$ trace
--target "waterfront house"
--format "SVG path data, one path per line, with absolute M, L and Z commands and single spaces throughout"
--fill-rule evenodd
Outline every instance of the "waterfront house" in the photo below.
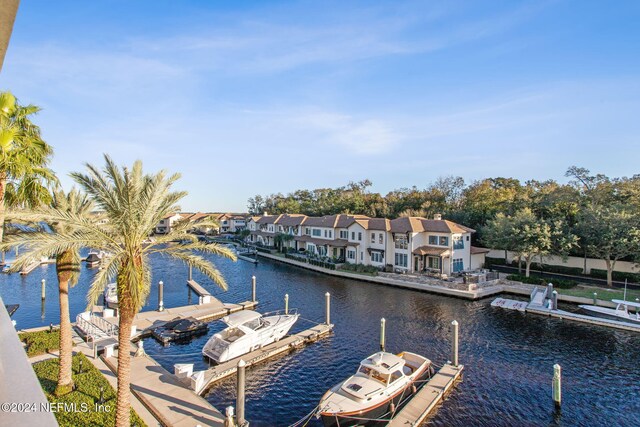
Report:
M 166 234 L 170 232 L 172 225 L 176 222 L 181 220 L 182 216 L 177 213 L 171 213 L 164 217 L 158 224 L 155 229 L 155 234 Z

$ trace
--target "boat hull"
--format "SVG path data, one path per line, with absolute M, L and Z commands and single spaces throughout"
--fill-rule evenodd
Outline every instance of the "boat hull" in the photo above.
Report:
M 640 320 L 635 314 L 629 313 L 628 317 L 617 314 L 618 310 L 603 307 L 587 305 L 579 305 L 579 307 L 583 313 L 596 317 L 604 319 L 613 320 L 629 323 L 633 324 L 640 325 Z
M 430 364 L 415 380 L 410 383 L 400 392 L 391 397 L 382 404 L 372 408 L 365 409 L 357 414 L 341 415 L 337 413 L 322 413 L 320 414 L 324 427 L 339 427 L 362 426 L 370 427 L 387 425 L 391 416 L 392 403 L 397 413 L 400 405 L 406 402 L 413 394 L 412 386 L 417 382 L 423 384 L 419 382 L 428 379 L 434 374 L 434 369 Z
M 231 360 L 280 340 L 286 335 L 298 319 L 298 315 L 291 315 L 288 319 L 272 327 L 259 332 L 253 337 L 246 336 L 242 339 L 229 344 L 227 347 L 227 351 L 221 354 L 217 354 L 210 349 L 209 342 L 204 347 L 202 352 L 204 356 L 219 364 Z M 210 340 L 216 339 L 214 335 Z

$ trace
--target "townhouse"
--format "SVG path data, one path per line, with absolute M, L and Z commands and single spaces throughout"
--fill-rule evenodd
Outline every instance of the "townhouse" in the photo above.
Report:
M 486 249 L 471 247 L 471 235 L 475 230 L 441 218 L 440 214 L 431 219 L 415 217 L 404 217 L 393 219 L 371 218 L 361 215 L 352 215 L 344 214 L 315 217 L 293 214 L 267 215 L 249 218 L 248 226 L 251 233 L 247 240 L 258 245 L 285 247 L 312 255 L 330 258 L 338 262 L 370 265 L 400 272 L 435 272 L 446 275 L 479 268 L 483 266 Z

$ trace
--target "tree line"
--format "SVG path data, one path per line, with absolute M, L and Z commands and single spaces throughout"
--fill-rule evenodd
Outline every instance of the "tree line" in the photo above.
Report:
M 474 243 L 494 248 L 513 251 L 526 265 L 526 276 L 534 259 L 553 254 L 587 256 L 604 260 L 607 266 L 607 283 L 612 284 L 612 273 L 618 260 L 637 261 L 640 250 L 640 173 L 629 177 L 611 177 L 601 174 L 593 174 L 586 168 L 571 166 L 566 171 L 567 183 L 560 183 L 552 179 L 543 181 L 531 180 L 522 183 L 518 179 L 501 177 L 478 180 L 467 184 L 462 177 L 441 177 L 424 188 L 413 187 L 394 190 L 385 195 L 369 191 L 372 184 L 369 180 L 353 182 L 341 187 L 310 190 L 297 190 L 288 194 L 256 195 L 248 200 L 248 209 L 251 214 L 299 213 L 314 216 L 321 216 L 342 213 L 367 215 L 371 217 L 392 218 L 404 216 L 418 216 L 430 218 L 435 214 L 475 229 Z

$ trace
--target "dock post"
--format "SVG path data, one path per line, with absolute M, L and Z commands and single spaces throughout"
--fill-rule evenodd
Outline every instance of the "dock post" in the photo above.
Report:
M 46 296 L 46 292 L 45 287 L 46 282 L 45 279 L 42 279 L 41 284 L 41 299 L 44 300 L 45 300 Z
M 551 309 L 553 310 L 557 310 L 558 308 L 558 293 L 555 289 L 552 293 L 552 300 Z
M 453 331 L 452 350 L 452 363 L 454 367 L 458 367 L 458 347 L 459 329 L 459 325 L 457 321 L 453 320 L 451 324 L 452 326 Z
M 593 304 L 596 305 L 597 305 L 597 292 L 593 292 Z
M 289 299 L 289 295 L 287 294 L 286 293 L 284 298 L 285 306 L 285 315 L 288 315 Z
M 252 277 L 252 302 L 256 302 L 256 279 L 255 275 L 253 276 Z
M 385 351 L 385 326 L 386 322 L 385 318 L 381 318 L 380 325 L 380 347 L 381 351 Z
M 553 391 L 552 395 L 556 408 L 559 408 L 561 405 L 561 367 L 558 363 L 554 365 L 553 387 Z
M 158 306 L 158 311 L 162 311 L 164 310 L 163 301 L 163 281 L 159 281 L 158 294 L 159 305 Z
M 554 290 L 553 287 L 553 283 L 548 283 L 547 288 L 547 296 L 550 300 L 552 295 L 552 294 Z
M 244 360 L 240 359 L 237 365 L 237 399 L 236 403 L 237 415 L 236 419 L 239 426 L 243 426 L 245 422 L 245 370 L 246 364 Z
M 326 309 L 325 317 L 326 321 L 326 325 L 330 325 L 330 293 L 328 292 L 325 293 Z
M 188 276 L 188 280 L 191 281 L 192 279 L 192 267 L 193 266 L 189 265 Z

